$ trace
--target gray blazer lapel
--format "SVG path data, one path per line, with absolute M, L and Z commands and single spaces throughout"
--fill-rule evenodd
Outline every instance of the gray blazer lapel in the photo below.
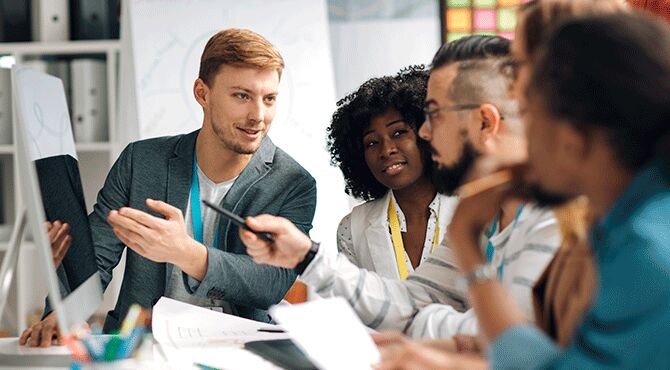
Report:
M 198 130 L 184 136 L 175 147 L 174 156 L 168 160 L 167 193 L 166 202 L 180 209 L 186 218 L 185 214 L 188 202 L 192 177 L 193 155 L 196 140 L 199 130 Z M 172 271 L 173 264 L 166 264 L 166 281 L 169 281 Z
M 237 213 L 237 209 L 238 205 L 248 191 L 254 184 L 262 179 L 270 170 L 272 166 L 276 148 L 270 138 L 266 136 L 261 145 L 248 164 L 235 181 L 233 185 L 224 198 L 222 202 L 223 207 Z M 219 226 L 219 249 L 223 249 L 222 247 L 227 241 L 230 230 L 232 224 L 229 220 L 221 219 Z M 240 215 L 243 217 L 248 215 Z

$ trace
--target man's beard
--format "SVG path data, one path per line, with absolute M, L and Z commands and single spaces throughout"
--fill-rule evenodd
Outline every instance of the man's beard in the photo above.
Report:
M 433 163 L 435 167 L 433 171 L 434 183 L 438 192 L 447 195 L 454 195 L 454 193 L 463 183 L 468 173 L 477 159 L 480 155 L 471 144 L 472 143 L 466 141 L 464 145 L 460 158 L 454 165 L 447 167 L 440 168 L 437 163 Z
M 212 127 L 214 132 L 218 138 L 223 144 L 227 149 L 237 154 L 246 155 L 253 155 L 258 149 L 258 147 L 246 147 L 241 143 L 235 141 L 225 132 L 218 126 L 212 122 Z M 267 133 L 262 137 L 264 138 Z
M 434 166 L 433 175 L 435 179 L 434 182 L 439 193 L 447 195 L 454 195 L 455 191 L 463 184 L 468 173 L 480 155 L 469 142 L 465 142 L 460 159 L 454 165 L 447 167 L 439 168 L 435 162 Z M 544 190 L 537 184 L 524 184 L 520 190 L 522 196 L 542 207 L 552 208 L 566 203 L 570 201 L 573 197 L 551 193 Z

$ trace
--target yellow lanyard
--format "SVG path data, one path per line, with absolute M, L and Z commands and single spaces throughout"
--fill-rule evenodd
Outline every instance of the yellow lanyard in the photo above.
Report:
M 393 197 L 389 198 L 388 214 L 391 231 L 391 237 L 398 270 L 401 280 L 405 280 L 408 275 L 407 261 L 406 263 L 404 244 L 402 239 L 399 219 L 394 206 Z M 435 231 L 431 249 L 431 254 L 433 253 L 439 237 L 439 214 L 441 206 L 441 201 L 440 203 L 436 218 Z

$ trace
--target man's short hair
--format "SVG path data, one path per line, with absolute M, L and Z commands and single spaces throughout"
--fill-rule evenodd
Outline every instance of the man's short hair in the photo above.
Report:
M 528 92 L 530 97 L 538 97 L 540 102 L 549 115 L 565 121 L 587 134 L 595 130 L 605 134 L 618 161 L 627 168 L 636 169 L 659 154 L 663 140 L 667 140 L 670 135 L 670 46 L 670 29 L 664 24 L 647 16 L 636 14 L 615 14 L 605 16 L 581 18 L 569 21 L 558 27 L 548 40 L 534 67 Z
M 494 58 L 508 58 L 510 54 L 511 41 L 500 36 L 482 35 L 476 35 L 474 36 L 468 36 L 446 43 L 438 50 L 433 59 L 431 65 L 431 69 L 434 70 L 446 65 L 457 62 L 477 60 L 482 60 Z
M 207 85 L 211 85 L 214 77 L 218 71 L 221 65 L 230 65 L 240 67 L 249 67 L 261 69 L 276 69 L 280 77 L 284 67 L 284 60 L 278 51 L 270 42 L 260 35 L 250 30 L 231 28 L 218 32 L 209 39 L 205 47 L 200 60 L 199 78 L 204 81 Z
M 511 74 L 504 71 L 511 57 L 511 41 L 500 36 L 482 35 L 474 35 L 461 38 L 443 45 L 434 56 L 431 69 L 435 70 L 445 66 L 458 63 L 457 74 L 452 83 L 449 98 L 456 104 L 473 104 L 490 103 L 495 105 L 503 116 L 508 120 L 511 126 L 520 126 L 513 123 L 518 115 L 516 102 L 508 95 L 508 88 L 511 81 Z

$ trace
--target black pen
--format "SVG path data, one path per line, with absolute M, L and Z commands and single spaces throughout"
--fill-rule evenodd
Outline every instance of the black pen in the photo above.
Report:
M 260 328 L 256 331 L 260 332 L 275 333 L 284 333 L 286 332 L 282 329 L 278 328 Z

